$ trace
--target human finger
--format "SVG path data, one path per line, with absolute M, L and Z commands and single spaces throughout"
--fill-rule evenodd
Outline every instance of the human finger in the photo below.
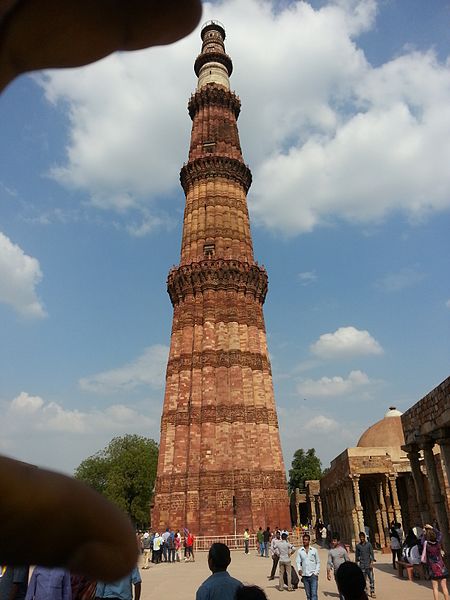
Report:
M 134 50 L 173 42 L 185 36 L 195 28 L 201 16 L 201 4 L 200 0 L 86 0 L 0 0 L 0 91 L 18 74 L 37 69 L 80 66 L 95 61 L 117 50 Z
M 99 494 L 81 482 L 67 476 L 35 467 L 31 465 L 0 456 L 0 554 L 3 564 L 39 564 L 45 566 L 61 566 L 95 579 L 108 581 L 118 579 L 131 571 L 137 560 L 137 546 L 134 531 L 129 520 L 123 512 Z

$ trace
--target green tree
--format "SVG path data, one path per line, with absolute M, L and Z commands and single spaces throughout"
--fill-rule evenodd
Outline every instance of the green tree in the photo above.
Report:
M 153 490 L 155 482 L 158 457 L 158 445 L 154 440 L 136 435 L 124 435 L 126 436 L 113 438 L 107 447 L 83 461 L 75 471 L 75 478 L 83 481 L 115 503 L 127 513 L 135 524 L 146 525 L 149 520 L 149 509 Z
M 320 459 L 316 456 L 315 449 L 311 448 L 306 451 L 302 449 L 298 449 L 294 454 L 293 460 L 289 472 L 289 484 L 290 492 L 300 487 L 300 489 L 305 487 L 305 481 L 319 479 L 322 475 L 322 467 Z

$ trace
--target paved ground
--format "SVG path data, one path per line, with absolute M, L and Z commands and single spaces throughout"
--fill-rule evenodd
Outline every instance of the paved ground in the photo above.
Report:
M 150 600 L 173 597 L 177 600 L 195 599 L 195 592 L 199 586 L 210 574 L 207 564 L 207 553 L 197 553 L 195 563 L 183 563 L 153 565 L 147 570 L 140 570 L 143 582 L 142 589 L 142 600 Z M 376 554 L 377 563 L 374 570 L 377 599 L 382 600 L 431 600 L 432 594 L 430 582 L 419 581 L 409 582 L 406 577 L 402 580 L 398 578 L 397 573 L 392 568 L 390 555 Z M 247 556 L 240 552 L 232 552 L 232 562 L 228 570 L 231 575 L 248 584 L 256 584 L 264 589 L 269 600 L 280 600 L 281 592 L 276 589 L 277 581 L 268 581 L 267 577 L 270 573 L 272 559 L 258 557 L 255 551 L 251 551 Z M 320 550 L 320 557 L 322 566 L 319 581 L 319 599 L 329 598 L 331 600 L 339 599 L 334 581 L 327 581 L 326 570 L 327 550 Z M 290 594 L 285 590 L 282 597 L 286 598 L 305 600 L 306 596 L 302 584 L 300 588 Z

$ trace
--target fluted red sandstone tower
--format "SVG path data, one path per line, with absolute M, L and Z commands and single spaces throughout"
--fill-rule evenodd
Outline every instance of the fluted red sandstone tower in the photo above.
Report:
M 202 50 L 195 62 L 198 85 L 187 106 L 193 122 L 188 163 L 183 166 L 180 177 L 186 198 L 180 265 L 169 272 L 168 289 L 174 312 L 161 430 L 160 452 L 151 527 L 161 530 L 168 525 L 180 529 L 186 526 L 199 535 L 224 535 L 250 528 L 290 525 L 285 472 L 281 449 L 262 307 L 267 293 L 267 273 L 254 261 L 246 198 L 251 182 L 251 172 L 243 161 L 237 127 L 241 101 L 228 87 L 233 63 L 224 48 L 225 30 L 218 22 L 209 22 L 202 29 Z

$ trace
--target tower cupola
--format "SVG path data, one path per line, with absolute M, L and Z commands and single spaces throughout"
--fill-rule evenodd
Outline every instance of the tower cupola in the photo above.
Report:
M 203 26 L 201 31 L 202 45 L 202 50 L 195 61 L 194 70 L 198 78 L 197 90 L 211 83 L 215 83 L 222 86 L 228 90 L 230 89 L 229 78 L 233 70 L 232 59 L 226 54 L 224 45 L 225 35 L 225 28 L 217 21 L 208 21 Z

